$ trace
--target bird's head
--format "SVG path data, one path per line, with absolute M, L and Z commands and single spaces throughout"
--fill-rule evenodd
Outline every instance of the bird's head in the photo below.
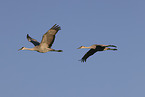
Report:
M 81 46 L 78 48 L 76 49 L 81 49 L 85 47 L 86 46 Z
M 18 51 L 23 50 L 26 48 L 24 47 L 23 47 L 18 50 Z

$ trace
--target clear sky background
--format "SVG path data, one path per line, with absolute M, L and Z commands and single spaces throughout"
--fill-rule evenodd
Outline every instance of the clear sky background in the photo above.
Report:
M 145 33 L 145 0 L 1 0 L 0 3 L 0 48 L 0 97 L 145 97 Z M 33 47 L 33 44 L 29 43 L 26 38 L 26 34 L 28 34 L 33 38 L 41 42 L 42 35 L 51 28 L 55 24 L 59 24 L 62 29 L 57 33 L 55 42 L 51 48 L 57 49 L 61 49 L 65 52 L 59 53 L 56 52 L 40 53 L 33 51 L 16 51 L 23 46 L 28 47 Z M 113 44 L 118 46 L 118 51 L 109 51 L 99 52 L 88 58 L 87 63 L 82 63 L 78 61 L 89 49 L 75 49 L 83 45 L 88 46 L 94 44 Z

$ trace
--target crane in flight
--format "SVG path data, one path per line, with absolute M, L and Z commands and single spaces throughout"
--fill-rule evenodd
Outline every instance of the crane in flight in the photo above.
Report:
M 56 24 L 51 28 L 44 34 L 42 38 L 41 43 L 36 40 L 32 38 L 27 34 L 27 38 L 29 42 L 33 43 L 35 47 L 31 48 L 22 47 L 22 48 L 17 51 L 22 50 L 27 50 L 36 51 L 41 53 L 45 53 L 49 51 L 62 52 L 62 50 L 56 50 L 51 48 L 52 45 L 55 39 L 55 36 L 58 31 L 61 30 L 60 26 Z
M 103 45 L 95 44 L 93 45 L 88 47 L 82 46 L 77 49 L 87 48 L 90 49 L 82 58 L 80 61 L 82 62 L 86 62 L 87 58 L 92 55 L 98 51 L 112 50 L 118 50 L 116 48 L 118 46 L 112 45 Z M 115 47 L 115 48 L 107 48 L 109 47 Z

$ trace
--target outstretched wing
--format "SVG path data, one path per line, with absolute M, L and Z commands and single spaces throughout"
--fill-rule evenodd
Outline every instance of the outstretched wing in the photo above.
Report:
M 42 40 L 40 44 L 42 46 L 48 48 L 46 47 L 51 48 L 52 45 L 55 39 L 55 36 L 58 31 L 61 30 L 60 26 L 56 24 L 54 26 L 43 35 Z
M 32 43 L 36 46 L 40 44 L 38 41 L 32 38 L 27 34 L 27 37 L 28 41 Z
M 91 49 L 82 57 L 81 62 L 86 62 L 87 58 L 97 52 L 97 50 L 93 49 Z

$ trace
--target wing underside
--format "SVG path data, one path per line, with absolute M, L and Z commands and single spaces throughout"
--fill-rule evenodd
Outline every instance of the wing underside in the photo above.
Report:
M 81 62 L 86 62 L 87 58 L 91 56 L 92 55 L 98 51 L 94 49 L 91 49 L 82 57 Z

